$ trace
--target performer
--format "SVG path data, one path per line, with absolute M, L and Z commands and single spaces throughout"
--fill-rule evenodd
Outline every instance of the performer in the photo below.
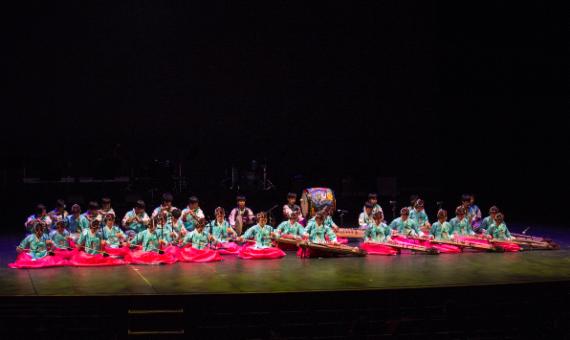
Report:
M 384 212 L 383 211 L 381 207 L 378 203 L 378 195 L 375 193 L 369 193 L 367 203 L 370 203 L 368 204 L 372 205 L 372 214 L 378 211 Z M 363 212 L 365 212 L 366 208 L 366 203 L 365 206 L 363 208 Z M 369 220 L 372 221 L 372 218 Z
M 490 225 L 487 231 L 488 235 L 492 237 L 497 240 L 510 240 L 514 239 L 510 233 L 504 221 L 504 215 L 501 213 L 496 213 L 495 220 L 494 218 L 493 224 Z
M 396 255 L 398 251 L 384 244 L 379 244 L 391 241 L 391 229 L 383 221 L 383 211 L 377 211 L 371 215 L 373 215 L 373 219 L 364 232 L 364 241 L 360 247 L 362 249 L 366 250 L 367 253 L 373 255 Z
M 98 220 L 100 224 L 102 221 L 103 215 L 102 217 L 99 213 L 99 204 L 94 201 L 90 201 L 88 205 L 88 209 L 85 213 L 81 214 L 90 222 L 88 223 L 92 223 L 93 220 Z
M 150 222 L 150 219 L 148 215 L 145 211 L 146 206 L 144 201 L 138 200 L 134 208 L 130 211 L 126 213 L 122 220 L 122 224 L 130 238 L 135 236 L 142 231 L 146 230 L 146 229 Z
M 423 232 L 419 228 L 415 221 L 409 218 L 410 213 L 408 208 L 402 208 L 400 212 L 401 216 L 395 219 L 390 223 L 390 227 L 392 230 L 396 230 L 398 234 L 404 237 L 409 235 L 414 236 L 422 236 Z
M 36 268 L 56 266 L 61 266 L 66 264 L 65 260 L 61 257 L 50 252 L 47 249 L 52 247 L 53 243 L 45 233 L 45 228 L 43 224 L 38 221 L 32 228 L 33 232 L 24 238 L 16 249 L 18 253 L 16 261 L 9 264 L 9 268 Z
M 296 204 L 297 194 L 291 192 L 287 194 L 287 199 L 288 203 L 283 206 L 283 215 L 284 219 L 289 220 L 291 214 L 295 211 L 300 211 L 300 207 Z M 297 214 L 298 218 L 297 222 L 298 222 L 302 224 L 304 223 L 304 219 L 301 214 Z
M 250 208 L 246 207 L 246 197 L 241 195 L 236 197 L 237 203 L 237 207 L 233 209 L 230 213 L 229 218 L 229 222 L 232 228 L 236 231 L 238 235 L 241 235 L 243 231 L 247 230 L 253 225 L 255 221 L 255 217 L 253 212 Z
M 229 222 L 225 220 L 225 210 L 221 207 L 217 207 L 215 210 L 215 215 L 216 219 L 210 222 L 209 225 L 210 232 L 216 241 L 217 245 L 216 246 L 221 254 L 228 255 L 238 255 L 240 248 L 236 243 L 231 241 L 237 237 L 236 231 L 230 226 Z
M 362 229 L 366 229 L 373 221 L 373 211 L 374 207 L 370 202 L 366 202 L 364 207 L 364 211 L 360 213 L 359 220 L 358 218 L 359 227 Z M 382 210 L 378 210 L 376 211 L 380 211 Z
M 299 210 L 293 210 L 289 215 L 288 221 L 283 221 L 277 228 L 277 233 L 279 237 L 288 237 L 295 238 L 299 239 L 307 236 L 307 235 L 302 225 L 298 221 Z
M 166 223 L 171 224 L 171 213 L 173 209 L 175 209 L 176 208 L 172 206 L 173 198 L 172 194 L 168 193 L 164 193 L 162 196 L 162 203 L 159 207 L 155 208 L 151 216 L 153 219 L 160 214 L 164 214 L 166 218 Z
M 409 218 L 415 221 L 418 226 L 425 234 L 429 233 L 431 225 L 428 217 L 425 211 L 424 206 L 424 201 L 421 199 L 417 199 L 415 203 L 414 209 L 411 210 Z
M 191 196 L 189 199 L 187 208 L 182 211 L 182 221 L 186 230 L 191 232 L 194 228 L 198 220 L 205 218 L 204 214 L 202 210 L 199 206 L 199 199 L 195 196 Z
M 193 230 L 187 233 L 182 242 L 183 247 L 178 255 L 180 261 L 189 262 L 206 262 L 221 261 L 222 257 L 218 251 L 214 250 L 209 246 L 218 241 L 205 229 L 206 221 L 203 217 L 197 221 Z
M 123 232 L 115 223 L 115 214 L 110 213 L 105 216 L 105 225 L 102 229 L 102 238 L 105 242 L 104 250 L 109 254 L 115 256 L 120 256 L 124 257 L 127 262 L 130 262 L 130 250 L 127 242 L 126 241 L 126 236 Z
M 68 231 L 70 232 L 73 239 L 77 240 L 83 231 L 89 229 L 89 222 L 87 218 L 81 213 L 81 208 L 78 204 L 74 204 L 71 208 L 71 214 L 67 218 L 67 223 Z
M 30 233 L 34 232 L 36 224 L 39 222 L 43 227 L 46 234 L 50 231 L 48 229 L 52 224 L 52 220 L 48 215 L 46 211 L 46 207 L 42 204 L 38 204 L 35 209 L 34 214 L 30 215 L 27 219 L 25 223 L 26 231 Z
M 49 237 L 52 242 L 52 248 L 54 251 L 54 253 L 62 257 L 67 260 L 71 259 L 71 258 L 75 253 L 74 243 L 68 230 L 65 229 L 65 220 L 60 220 L 56 222 L 55 230 L 51 231 Z
M 456 236 L 456 235 L 460 236 L 473 235 L 475 234 L 468 219 L 466 215 L 466 211 L 463 205 L 456 208 L 456 216 L 450 220 L 450 224 L 452 227 L 452 235 Z
M 69 263 L 75 266 L 100 266 L 121 265 L 126 263 L 123 260 L 110 257 L 104 250 L 106 242 L 103 240 L 103 236 L 101 232 L 99 219 L 93 218 L 90 224 L 89 229 L 82 232 L 77 245 L 80 251 L 75 252 Z
M 267 224 L 267 215 L 263 212 L 257 214 L 258 224 L 248 229 L 240 239 L 242 241 L 245 239 L 255 239 L 255 246 L 243 246 L 238 256 L 243 259 L 275 259 L 280 258 L 286 255 L 281 249 L 272 246 L 271 239 L 276 237 L 273 227 Z
M 55 207 L 53 210 L 48 213 L 48 215 L 52 222 L 52 226 L 51 224 L 52 229 L 55 229 L 57 221 L 66 221 L 68 214 L 67 210 L 65 210 L 66 204 L 65 206 L 65 201 L 59 198 L 56 202 Z
M 495 206 L 492 206 L 489 210 L 489 216 L 485 217 L 481 222 L 480 226 L 475 231 L 479 233 L 486 233 L 490 226 L 493 224 L 497 214 L 500 212 L 499 208 Z
M 326 223 L 326 215 L 322 212 L 318 212 L 315 216 L 308 224 L 306 230 L 307 235 L 308 233 L 308 240 L 313 243 L 324 243 L 341 244 L 337 240 L 336 234 L 334 233 L 333 229 L 330 225 Z
M 103 197 L 101 201 L 101 208 L 99 211 L 100 216 L 104 217 L 108 215 L 109 214 L 116 216 L 116 214 L 114 210 L 111 206 L 111 199 L 107 197 Z
M 186 235 L 187 231 L 182 220 L 181 215 L 182 217 L 182 213 L 179 209 L 175 209 L 172 211 L 172 215 L 171 224 L 168 224 L 169 228 L 175 233 L 178 235 L 178 240 L 177 240 L 172 243 L 177 244 L 180 239 Z
M 157 212 L 157 217 L 152 219 L 146 230 L 139 232 L 131 242 L 131 244 L 139 245 L 136 250 L 131 253 L 131 263 L 136 264 L 171 264 L 177 262 L 177 255 L 175 255 L 171 252 L 166 252 L 162 249 L 168 242 L 162 238 L 162 233 L 157 232 L 157 226 L 162 223 L 159 219 L 159 215 Z
M 431 227 L 430 231 L 430 235 L 433 239 L 438 240 L 449 240 L 451 239 L 453 227 L 447 220 L 447 210 L 440 209 L 437 214 L 438 221 L 434 223 Z
M 419 195 L 417 194 L 413 194 L 411 195 L 410 196 L 410 206 L 408 208 L 409 211 L 413 210 L 415 206 L 417 200 L 420 199 Z

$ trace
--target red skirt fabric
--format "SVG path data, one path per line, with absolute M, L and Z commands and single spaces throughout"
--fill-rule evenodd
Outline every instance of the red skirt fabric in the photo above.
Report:
M 106 257 L 102 254 L 98 254 L 94 255 L 88 254 L 82 251 L 77 251 L 70 261 L 69 260 L 70 265 L 81 267 L 107 266 L 123 265 L 126 264 L 123 260 L 111 257 L 111 256 Z
M 198 249 L 189 246 L 181 249 L 178 254 L 179 261 L 184 262 L 196 262 L 200 263 L 220 261 L 223 259 L 219 252 L 211 249 L 210 248 Z
M 341 244 L 348 244 L 349 240 L 348 242 L 348 238 L 341 237 L 337 237 L 337 242 Z
M 225 255 L 238 255 L 241 248 L 239 245 L 233 242 L 224 242 L 222 243 L 217 245 L 216 249 L 220 254 Z
M 242 247 L 238 255 L 242 259 L 250 260 L 257 259 L 278 259 L 283 257 L 287 254 L 280 249 L 275 247 L 263 248 L 256 248 L 252 246 Z
M 114 248 L 107 246 L 106 245 L 104 249 L 110 256 L 117 257 L 122 257 L 123 259 L 126 263 L 130 263 L 131 261 L 131 252 L 128 246 L 118 247 L 120 248 Z
M 501 247 L 506 251 L 504 252 L 516 252 L 521 251 L 522 248 L 518 245 L 518 244 L 506 241 L 502 242 L 494 242 L 494 245 Z
M 77 248 L 72 248 L 71 250 L 60 248 L 56 248 L 55 250 L 54 248 L 54 253 L 59 256 L 60 256 L 66 260 L 70 260 L 78 251 Z
M 151 251 L 145 251 L 141 250 L 136 250 L 131 253 L 131 264 L 144 264 L 149 265 L 168 264 L 172 264 L 177 262 L 177 257 L 170 252 L 165 251 L 162 255 L 157 252 Z
M 360 248 L 364 250 L 370 255 L 395 255 L 399 252 L 393 248 L 382 244 L 370 242 L 365 242 L 360 245 Z
M 7 265 L 11 268 L 22 269 L 43 268 L 61 266 L 67 265 L 68 263 L 62 256 L 56 255 L 52 256 L 48 255 L 42 258 L 34 260 L 28 253 L 20 253 L 17 257 L 16 261 Z

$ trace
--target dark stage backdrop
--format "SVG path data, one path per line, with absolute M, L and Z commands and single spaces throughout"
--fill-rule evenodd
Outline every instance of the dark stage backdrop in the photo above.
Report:
M 411 192 L 423 193 L 433 214 L 436 200 L 444 200 L 447 209 L 454 208 L 462 192 L 475 192 L 484 211 L 491 204 L 502 206 L 510 220 L 562 220 L 547 210 L 561 211 L 565 204 L 568 134 L 563 123 L 549 114 L 566 112 L 567 80 L 563 21 L 556 21 L 556 10 L 540 3 L 517 9 L 502 1 L 489 5 L 436 5 L 423 1 L 341 2 L 291 4 L 277 0 L 267 3 L 213 3 L 137 1 L 132 3 L 74 2 L 42 3 L 18 10 L 13 17 L 12 44 L 15 57 L 9 71 L 16 75 L 14 94 L 9 100 L 11 122 L 1 134 L 4 201 L 2 214 L 19 223 L 35 201 L 50 203 L 58 196 L 85 201 L 110 193 L 118 206 L 136 195 L 156 203 L 156 192 L 174 187 L 170 177 L 180 167 L 188 181 L 177 197 L 180 205 L 190 192 L 207 199 L 208 208 L 214 208 L 216 199 L 229 206 L 234 195 L 221 181 L 228 178 L 231 164 L 247 167 L 252 159 L 268 163 L 270 179 L 278 190 L 250 195 L 259 210 L 281 201 L 287 191 L 321 184 L 336 189 L 341 207 L 359 208 L 367 192 L 379 191 L 385 206 L 396 183 L 395 197 L 403 204 Z M 58 179 L 65 176 L 146 178 L 144 183 L 126 187 L 22 184 L 22 178 Z

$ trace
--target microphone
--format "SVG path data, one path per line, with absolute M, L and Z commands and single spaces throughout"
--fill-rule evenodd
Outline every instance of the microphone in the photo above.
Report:
M 340 213 L 344 213 L 345 214 L 349 212 L 346 210 L 341 209 L 337 209 L 337 212 Z

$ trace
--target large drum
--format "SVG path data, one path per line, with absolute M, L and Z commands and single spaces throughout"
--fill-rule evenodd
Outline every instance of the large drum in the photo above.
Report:
M 303 216 L 307 219 L 312 218 L 317 212 L 325 207 L 332 207 L 333 211 L 336 209 L 336 201 L 334 193 L 330 188 L 308 188 L 303 191 L 301 199 L 301 209 Z

